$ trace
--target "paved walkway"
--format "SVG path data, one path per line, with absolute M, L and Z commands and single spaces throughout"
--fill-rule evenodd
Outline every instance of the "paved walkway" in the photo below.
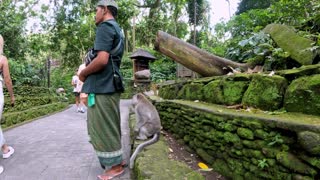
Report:
M 29 180 L 96 180 L 98 174 L 102 174 L 103 170 L 100 165 L 88 138 L 86 126 L 86 113 L 77 113 L 75 106 L 73 106 L 64 111 L 9 130 L 3 133 L 7 142 L 15 148 L 15 154 L 8 159 L 0 159 L 0 164 L 4 166 L 5 170 L 0 176 L 0 180 L 20 180 L 24 179 Z M 129 162 L 130 148 L 130 136 L 128 122 L 129 111 L 128 107 L 130 100 L 121 100 L 121 110 L 123 145 L 125 152 L 124 158 Z M 126 167 L 126 173 L 117 179 L 125 180 L 130 180 L 130 170 Z

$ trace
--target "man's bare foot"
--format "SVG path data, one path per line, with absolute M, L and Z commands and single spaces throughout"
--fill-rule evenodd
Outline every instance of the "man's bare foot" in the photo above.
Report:
M 102 180 L 110 180 L 114 178 L 115 177 L 122 175 L 124 173 L 124 169 L 122 164 L 120 164 L 115 166 L 114 166 L 110 169 L 104 172 L 104 174 L 98 176 L 99 179 Z

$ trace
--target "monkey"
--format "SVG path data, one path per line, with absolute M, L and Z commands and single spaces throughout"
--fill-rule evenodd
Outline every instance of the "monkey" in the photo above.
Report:
M 158 113 L 155 107 L 142 93 L 137 93 L 139 94 L 134 95 L 132 101 L 133 104 L 136 117 L 136 124 L 134 129 L 135 135 L 134 139 L 145 140 L 149 137 L 153 136 L 152 139 L 148 140 L 149 141 L 144 142 L 138 146 L 132 155 L 130 159 L 130 169 L 132 169 L 134 165 L 134 161 L 138 153 L 142 151 L 143 148 L 147 146 L 155 143 L 159 140 L 160 136 L 160 132 L 162 128 L 160 118 Z

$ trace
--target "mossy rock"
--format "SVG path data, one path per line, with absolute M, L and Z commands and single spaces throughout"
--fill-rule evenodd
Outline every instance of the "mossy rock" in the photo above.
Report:
M 287 84 L 288 84 L 286 79 L 280 76 L 274 76 L 258 75 L 258 74 L 253 76 L 253 79 L 243 97 L 242 102 L 244 105 L 253 107 L 258 108 L 264 110 L 269 110 L 271 111 L 276 110 L 281 108 L 284 95 Z
M 242 138 L 252 140 L 254 139 L 254 134 L 250 129 L 244 128 L 238 128 L 237 130 L 237 134 Z
M 222 159 L 216 159 L 212 165 L 213 169 L 221 174 L 226 177 L 232 177 L 233 175 L 233 173 L 226 162 L 227 161 L 225 161 Z
M 299 143 L 302 147 L 304 149 L 308 152 L 313 155 L 320 155 L 320 134 L 308 131 L 306 131 L 298 133 L 298 141 Z
M 307 114 L 309 114 L 320 115 L 320 90 L 319 92 L 320 86 L 320 74 L 316 75 L 315 75 L 307 77 L 302 77 L 295 80 L 290 84 L 286 92 L 284 102 L 285 109 L 290 112 L 301 112 Z
M 316 57 L 316 53 L 311 50 L 311 48 L 315 42 L 306 38 L 302 37 L 297 34 L 293 28 L 285 25 L 277 24 L 270 24 L 266 26 L 266 27 L 263 31 L 266 33 L 270 34 L 272 39 L 276 42 L 276 44 L 280 47 L 285 51 L 289 53 L 291 58 L 302 65 L 310 65 L 312 64 L 315 57 Z
M 189 168 L 186 164 L 168 159 L 168 147 L 161 137 L 161 140 L 154 144 L 145 148 L 145 150 L 140 153 L 136 159 L 134 167 L 134 171 L 137 180 L 144 180 L 148 179 L 148 180 L 171 179 L 179 179 L 202 180 L 206 179 L 200 174 L 196 172 Z
M 311 157 L 304 154 L 300 154 L 302 155 L 299 155 L 299 159 L 300 158 L 309 164 L 313 166 L 318 168 L 318 171 L 320 171 L 320 157 Z
M 316 74 L 320 74 L 320 64 L 316 64 L 314 65 L 310 65 L 302 66 L 298 68 L 285 70 L 280 71 L 276 71 L 275 74 L 285 77 L 287 80 L 291 81 L 295 79 L 297 79 L 303 76 L 308 76 Z
M 267 146 L 267 142 L 260 140 L 248 141 L 250 140 L 243 140 L 242 143 L 243 145 L 251 149 L 257 149 L 259 150 Z
M 222 82 L 222 84 L 223 104 L 227 105 L 231 105 L 240 104 L 242 100 L 243 95 L 247 89 L 249 85 L 249 79 L 247 76 L 247 81 L 238 81 L 234 80 L 237 78 L 233 78 L 229 77 L 230 78 L 225 78 Z M 239 76 L 238 79 L 243 80 Z M 246 76 L 242 77 L 245 78 Z
M 185 84 L 182 88 L 178 93 L 178 97 L 179 99 L 194 100 L 201 100 L 203 99 L 202 92 L 203 84 L 197 83 L 192 83 L 188 84 Z
M 180 89 L 179 89 L 178 85 L 174 84 L 175 85 L 170 85 L 164 86 L 159 89 L 159 96 L 165 99 L 176 99 L 177 97 L 177 95 Z
M 290 153 L 286 152 L 281 152 L 276 155 L 276 157 L 277 161 L 285 167 L 293 171 L 294 172 L 296 172 L 309 175 L 314 176 L 318 173 L 317 172 L 315 169 L 308 165 L 304 163 L 294 155 Z
M 211 164 L 214 162 L 214 158 L 208 154 L 205 150 L 199 148 L 197 149 L 196 150 L 197 153 L 206 163 Z
M 240 139 L 238 135 L 233 133 L 227 132 L 226 132 L 222 135 L 224 135 L 224 140 L 227 142 L 236 143 L 240 143 Z
M 224 101 L 223 96 L 223 90 L 222 81 L 219 79 L 211 82 L 204 86 L 202 91 L 203 93 L 203 99 L 207 102 L 213 103 L 216 104 L 223 104 Z

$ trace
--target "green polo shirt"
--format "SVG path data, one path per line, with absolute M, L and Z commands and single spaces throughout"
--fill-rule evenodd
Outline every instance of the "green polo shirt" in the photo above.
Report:
M 87 93 L 104 94 L 108 94 L 116 92 L 113 83 L 113 74 L 111 58 L 113 59 L 114 68 L 117 74 L 121 76 L 119 69 L 124 50 L 124 45 L 123 40 L 120 49 L 116 54 L 109 56 L 109 60 L 107 64 L 103 70 L 93 74 L 89 75 L 86 79 L 83 85 L 82 92 Z M 94 45 L 94 49 L 97 51 L 104 51 L 109 52 L 117 46 L 120 41 L 121 35 L 120 36 L 121 29 L 117 23 L 114 25 L 109 22 L 115 20 L 109 20 L 104 22 L 103 22 L 98 25 L 96 31 L 96 35 Z

